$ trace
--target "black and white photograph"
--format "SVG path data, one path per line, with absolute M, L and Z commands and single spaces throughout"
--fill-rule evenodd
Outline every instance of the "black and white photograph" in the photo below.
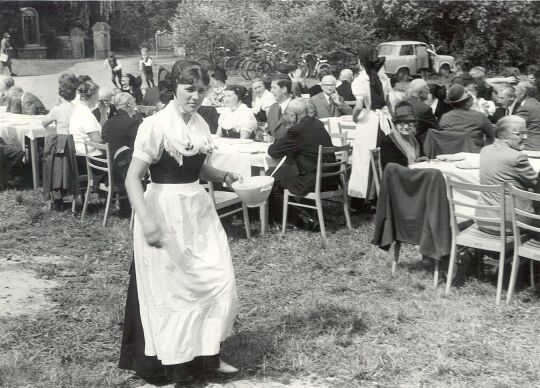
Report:
M 540 387 L 540 0 L 172 0 L 0 1 L 0 387 L 77 388 L 95 387 L 290 388 Z

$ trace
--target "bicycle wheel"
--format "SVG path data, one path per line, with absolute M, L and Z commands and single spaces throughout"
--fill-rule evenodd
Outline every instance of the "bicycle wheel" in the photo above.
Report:
M 247 69 L 252 63 L 252 61 L 250 60 L 243 60 L 240 67 L 240 74 L 244 79 L 249 80 L 250 80 L 249 75 L 248 77 Z
M 268 61 L 264 60 L 257 63 L 255 69 L 256 75 L 264 80 L 270 77 L 274 71 L 274 67 L 272 63 Z
M 214 65 L 212 61 L 207 57 L 202 56 L 202 57 L 197 58 L 196 60 L 199 64 L 207 69 L 212 69 Z
M 251 80 L 257 76 L 257 72 L 256 70 L 258 62 L 249 62 L 247 66 L 245 68 L 245 73 L 247 78 L 245 79 L 250 80 Z
M 318 65 L 317 73 L 321 71 L 322 70 L 326 70 L 330 71 L 331 67 L 328 63 L 323 63 Z M 314 74 L 314 76 L 317 76 L 317 74 Z
M 224 61 L 223 65 L 226 70 L 230 70 L 237 69 L 239 61 L 238 60 L 236 57 L 227 57 Z

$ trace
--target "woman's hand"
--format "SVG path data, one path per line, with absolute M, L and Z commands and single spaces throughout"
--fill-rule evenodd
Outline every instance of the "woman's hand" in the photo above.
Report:
M 243 182 L 241 181 L 243 180 L 241 175 L 233 172 L 228 172 L 226 175 L 224 182 L 229 187 L 231 187 L 232 183 L 233 183 L 237 181 Z
M 161 229 L 152 221 L 148 221 L 142 224 L 143 233 L 147 243 L 151 246 L 157 248 L 162 248 L 162 239 L 163 237 Z

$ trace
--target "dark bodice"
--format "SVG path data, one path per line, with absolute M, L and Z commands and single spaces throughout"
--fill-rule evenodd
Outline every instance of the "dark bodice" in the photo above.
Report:
M 191 156 L 183 156 L 183 165 L 179 167 L 178 163 L 167 151 L 163 150 L 160 160 L 156 163 L 149 166 L 152 182 L 160 184 L 171 184 L 192 183 L 198 181 L 201 169 L 203 165 L 207 155 L 201 153 Z

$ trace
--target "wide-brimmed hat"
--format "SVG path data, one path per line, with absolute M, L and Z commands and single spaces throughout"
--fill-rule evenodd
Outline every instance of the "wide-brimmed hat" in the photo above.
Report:
M 409 102 L 405 101 L 400 101 L 396 106 L 394 112 L 394 122 L 413 122 L 417 120 L 412 106 Z
M 470 98 L 471 98 L 471 96 L 464 86 L 460 84 L 455 84 L 451 85 L 447 92 L 447 102 L 450 104 L 455 104 L 466 100 Z

